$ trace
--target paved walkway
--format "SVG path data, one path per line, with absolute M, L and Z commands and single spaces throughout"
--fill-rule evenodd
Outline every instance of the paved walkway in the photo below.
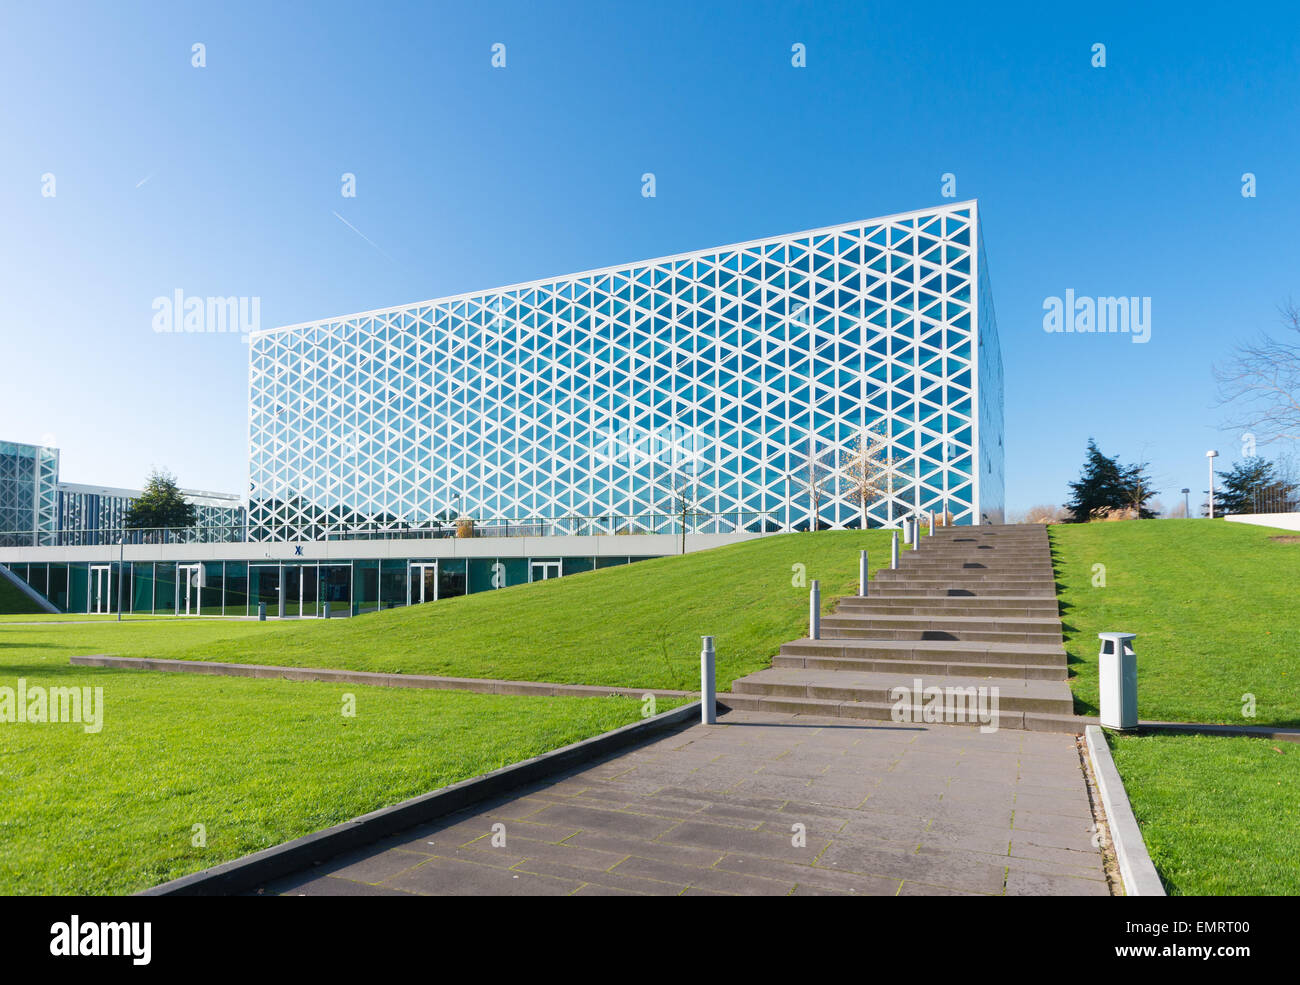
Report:
M 1008 730 L 984 735 L 972 727 L 850 722 L 735 710 L 714 726 L 697 725 L 399 836 L 265 887 L 264 893 L 352 895 L 614 895 L 623 894 L 1108 895 L 1101 855 L 1092 843 L 1092 813 L 1074 735 Z M 496 825 L 506 844 L 492 845 Z

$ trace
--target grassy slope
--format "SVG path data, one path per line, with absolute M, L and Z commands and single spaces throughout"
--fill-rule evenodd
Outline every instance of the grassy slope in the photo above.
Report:
M 1098 631 L 1124 631 L 1138 633 L 1139 711 L 1141 718 L 1235 724 L 1300 725 L 1300 543 L 1283 543 L 1270 539 L 1286 532 L 1241 524 L 1193 519 L 1050 526 L 1054 554 L 1077 711 L 1096 715 L 1098 698 Z M 1092 588 L 1093 564 L 1105 564 L 1106 587 Z M 1255 695 L 1257 718 L 1242 716 L 1243 694 Z
M 875 568 L 888 563 L 888 532 L 828 531 L 774 536 L 684 557 L 669 557 L 351 619 L 292 622 L 154 621 L 7 628 L 0 622 L 0 648 L 11 631 L 39 643 L 50 660 L 64 663 L 73 652 L 127 655 L 620 686 L 698 689 L 698 658 L 701 634 L 715 635 L 719 688 L 728 689 L 732 680 L 766 665 L 781 643 L 807 634 L 808 588 L 793 586 L 793 564 L 805 565 L 807 579 L 819 579 L 827 611 L 836 596 L 856 591 L 857 551 L 868 548 Z
M 46 686 L 103 686 L 105 707 L 103 731 L 89 735 L 77 724 L 3 724 L 0 734 L 0 894 L 76 894 L 127 893 L 317 830 L 378 808 L 637 720 L 641 702 L 614 698 L 532 698 L 72 668 L 51 658 L 38 640 L 26 647 L 19 627 L 11 629 L 0 646 L 0 685 L 15 687 L 17 677 Z M 190 845 L 194 824 L 206 825 L 207 848 Z M 341 715 L 343 693 L 356 695 L 356 718 Z
M 0 613 L 7 614 L 19 614 L 40 613 L 42 609 L 26 595 L 22 592 L 6 577 L 0 576 Z
M 1150 853 L 1171 895 L 1300 894 L 1300 870 L 1296 866 L 1296 831 L 1300 821 L 1300 806 L 1295 795 L 1300 786 L 1300 745 L 1243 737 L 1178 736 L 1165 735 L 1111 737 L 1110 744 Z

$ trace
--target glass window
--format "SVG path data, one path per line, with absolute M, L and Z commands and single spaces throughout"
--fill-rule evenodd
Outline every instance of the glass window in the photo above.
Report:
M 203 562 L 204 581 L 201 590 L 201 597 L 199 614 L 206 615 L 223 615 L 224 570 L 222 561 Z
M 225 562 L 225 582 L 224 615 L 248 615 L 247 597 L 248 583 L 248 566 L 246 562 Z
M 358 560 L 353 563 L 353 614 L 359 614 L 378 611 L 380 607 L 380 562 L 376 560 Z
M 459 596 L 466 594 L 466 561 L 462 559 L 451 559 L 449 560 L 440 560 L 438 566 L 438 599 L 444 599 Z
M 406 580 L 407 574 L 407 564 L 406 560 L 385 560 L 381 561 L 380 588 L 380 598 L 383 609 L 406 605 L 408 601 Z
M 90 611 L 89 586 L 89 578 L 87 565 L 83 563 L 69 565 L 69 603 L 67 612 L 86 613 Z
M 331 607 L 331 615 L 346 615 L 350 612 L 352 588 L 352 568 L 350 564 L 334 564 L 319 566 L 319 597 L 321 605 L 320 615 L 323 615 L 323 606 L 327 601 Z
M 498 586 L 493 584 L 494 566 L 500 562 L 494 558 L 475 558 L 467 560 L 468 568 L 468 593 L 474 593 L 492 590 Z
M 172 562 L 157 562 L 154 568 L 154 612 L 158 614 L 170 614 L 175 612 L 176 606 L 176 564 Z
M 154 583 L 153 562 L 136 562 L 130 564 L 132 592 L 129 611 L 141 613 L 153 613 L 153 595 Z
M 505 586 L 529 583 L 529 564 L 527 559 L 521 558 L 501 558 L 500 562 L 504 568 Z
M 564 576 L 590 571 L 594 569 L 593 557 L 566 557 L 562 559 L 562 570 Z
M 257 604 L 265 604 L 268 618 L 274 618 L 278 616 L 280 565 L 265 565 L 249 564 L 249 603 L 252 614 L 256 615 Z
M 68 612 L 68 564 L 50 564 L 49 569 L 49 590 L 47 597 L 60 611 Z

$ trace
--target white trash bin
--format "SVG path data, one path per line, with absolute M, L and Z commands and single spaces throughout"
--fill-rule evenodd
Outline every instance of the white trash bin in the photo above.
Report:
M 1102 642 L 1099 656 L 1100 674 L 1100 721 L 1103 727 L 1118 730 L 1136 729 L 1138 723 L 1137 696 L 1137 671 L 1135 650 L 1131 641 L 1136 638 L 1136 634 L 1120 632 L 1104 632 L 1097 635 Z

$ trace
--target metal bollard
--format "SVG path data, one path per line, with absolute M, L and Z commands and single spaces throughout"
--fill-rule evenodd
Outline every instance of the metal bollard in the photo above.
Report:
M 930 510 L 928 516 L 928 536 L 933 537 L 934 535 L 934 524 L 935 522 L 934 511 Z
M 920 517 L 913 517 L 912 521 L 913 527 L 912 547 L 913 551 L 919 550 L 920 534 Z
M 868 579 L 869 573 L 868 552 L 863 549 L 860 553 L 859 588 L 859 597 L 868 597 Z
M 1106 728 L 1124 730 L 1136 728 L 1138 724 L 1136 655 L 1132 642 L 1136 634 L 1120 632 L 1104 632 L 1097 634 L 1102 641 L 1099 658 L 1100 684 L 1100 722 Z
M 266 621 L 266 603 L 260 602 L 258 605 L 258 613 L 257 617 L 259 621 Z
M 810 626 L 809 639 L 816 640 L 820 639 L 820 589 L 818 580 L 812 580 L 810 591 Z
M 329 601 L 325 601 L 323 607 L 323 617 L 327 619 L 331 618 L 331 604 Z
M 714 636 L 702 636 L 703 643 L 701 654 L 701 724 L 716 724 L 716 693 Z
M 891 561 L 890 565 L 891 569 L 898 569 L 899 554 L 898 531 L 894 530 L 892 535 L 891 548 Z

